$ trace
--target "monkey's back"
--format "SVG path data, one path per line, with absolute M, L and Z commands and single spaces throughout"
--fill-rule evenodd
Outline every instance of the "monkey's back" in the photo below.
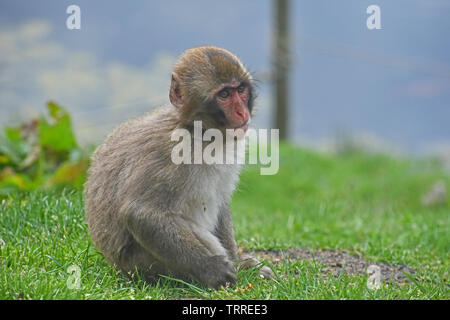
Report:
M 135 245 L 133 238 L 126 228 L 122 213 L 125 207 L 132 205 L 139 200 L 139 185 L 144 185 L 143 179 L 155 179 L 155 188 L 156 190 L 158 177 L 151 173 L 146 172 L 146 167 L 157 165 L 161 166 L 168 165 L 170 153 L 169 146 L 170 137 L 169 133 L 172 129 L 176 121 L 172 106 L 163 106 L 139 118 L 127 122 L 116 128 L 96 150 L 92 157 L 85 188 L 85 215 L 91 238 L 96 246 L 110 263 L 116 264 L 121 260 L 121 256 L 128 247 Z M 167 149 L 168 153 L 160 151 Z M 151 193 L 148 189 L 147 196 Z

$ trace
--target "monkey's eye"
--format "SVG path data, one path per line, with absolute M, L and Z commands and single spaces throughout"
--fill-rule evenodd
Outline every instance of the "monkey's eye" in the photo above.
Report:
M 227 96 L 228 98 L 230 94 L 228 89 L 225 89 L 221 90 L 218 94 L 219 97 L 223 99 L 227 98 Z
M 245 86 L 246 85 L 242 84 L 237 88 L 238 93 L 243 93 L 245 90 Z

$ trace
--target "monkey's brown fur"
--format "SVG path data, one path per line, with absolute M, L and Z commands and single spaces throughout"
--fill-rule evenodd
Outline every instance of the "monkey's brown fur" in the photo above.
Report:
M 142 117 L 128 122 L 118 127 L 94 153 L 85 186 L 86 216 L 90 234 L 94 243 L 108 261 L 126 273 L 133 273 L 136 269 L 149 279 L 160 274 L 170 274 L 183 279 L 194 279 L 214 288 L 236 281 L 236 271 L 233 263 L 237 258 L 237 251 L 228 203 L 238 179 L 239 165 L 174 164 L 171 160 L 171 150 L 177 142 L 171 141 L 171 133 L 178 128 L 189 128 L 194 120 L 205 120 L 205 110 L 200 108 L 222 84 L 232 80 L 252 82 L 249 74 L 234 55 L 223 49 L 212 47 L 200 47 L 186 51 L 175 66 L 174 70 L 184 101 L 183 107 L 179 108 L 170 105 L 159 108 Z M 246 264 L 250 266 L 259 262 L 246 257 Z M 271 272 L 266 266 L 262 273 L 269 277 Z

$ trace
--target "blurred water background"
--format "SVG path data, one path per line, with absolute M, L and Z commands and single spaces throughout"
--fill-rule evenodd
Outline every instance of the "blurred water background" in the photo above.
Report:
M 272 128 L 275 109 L 272 97 L 273 85 L 270 79 L 273 25 L 273 2 L 268 0 L 226 1 L 122 1 L 0 0 L 0 126 L 16 123 L 38 116 L 45 110 L 45 103 L 52 98 L 71 112 L 78 139 L 83 143 L 98 143 L 117 124 L 167 102 L 170 71 L 177 56 L 190 47 L 209 44 L 224 47 L 237 54 L 259 80 L 258 113 L 254 123 L 257 127 Z M 403 0 L 391 1 L 381 0 L 313 1 L 291 1 L 291 60 L 289 119 L 289 136 L 291 141 L 326 150 L 341 145 L 343 140 L 366 146 L 373 149 L 412 155 L 437 155 L 450 160 L 450 42 L 447 37 L 450 26 L 450 2 L 446 0 Z M 67 8 L 71 3 L 81 7 L 81 30 L 70 30 L 66 28 Z M 368 30 L 366 7 L 375 3 L 381 7 L 381 30 Z

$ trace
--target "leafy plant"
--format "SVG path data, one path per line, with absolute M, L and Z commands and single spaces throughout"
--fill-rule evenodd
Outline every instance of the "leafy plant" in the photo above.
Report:
M 73 130 L 69 113 L 63 108 L 51 100 L 47 105 L 48 114 L 15 127 L 4 127 L 4 134 L 0 136 L 0 196 L 16 190 L 31 190 L 41 187 L 54 187 L 69 186 L 80 188 L 84 182 L 88 161 L 88 154 L 79 147 Z

